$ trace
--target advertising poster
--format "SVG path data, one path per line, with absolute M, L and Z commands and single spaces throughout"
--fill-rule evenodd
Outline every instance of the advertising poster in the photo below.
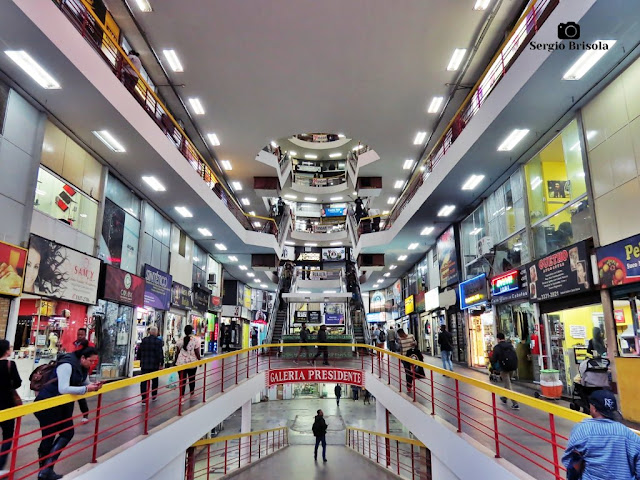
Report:
M 325 307 L 325 325 L 344 325 L 344 317 L 343 308 L 341 304 L 327 304 Z
M 332 207 L 330 208 L 324 208 L 322 212 L 324 217 L 328 217 L 345 216 L 346 214 L 346 208 L 344 207 Z
M 501 304 L 521 299 L 528 298 L 529 293 L 527 268 L 523 267 L 519 269 L 510 271 L 491 279 L 491 304 Z
M 0 242 L 0 295 L 20 296 L 22 288 L 28 250 L 8 243 Z
M 585 241 L 581 242 L 546 256 L 528 265 L 529 281 L 529 297 L 531 301 L 540 301 L 554 298 L 565 295 L 580 293 L 591 288 L 590 275 L 588 265 L 589 258 Z
M 130 272 L 136 272 L 136 267 L 138 246 L 139 240 L 140 222 L 134 217 L 108 199 L 105 199 L 105 205 L 104 216 L 99 248 L 100 256 L 106 263 Z
M 488 299 L 488 292 L 486 275 L 484 273 L 480 275 L 459 284 L 459 288 L 460 308 L 463 310 L 475 305 L 479 305 L 487 303 Z
M 386 299 L 385 292 L 382 290 L 374 291 L 370 298 L 370 311 L 374 312 L 379 311 L 384 311 L 385 307 Z
M 144 305 L 150 307 L 160 310 L 169 310 L 171 298 L 172 276 L 147 264 L 144 266 L 145 282 Z
M 243 306 L 248 309 L 251 309 L 251 302 L 252 296 L 251 297 L 252 290 L 250 286 L 244 285 L 243 292 Z
M 338 248 L 322 248 L 322 261 L 344 261 L 346 258 L 346 250 L 343 246 Z
M 143 306 L 144 302 L 145 286 L 145 282 L 143 278 L 129 273 L 125 271 L 112 266 L 104 264 L 101 286 L 101 298 L 112 301 L 119 304 L 123 304 L 133 306 Z
M 210 295 L 211 297 L 211 290 L 201 287 L 197 287 L 197 289 L 195 285 L 192 291 L 193 295 L 193 308 L 198 311 L 202 312 L 206 312 L 208 310 Z
M 453 225 L 437 239 L 437 250 L 440 275 L 440 286 L 444 288 L 459 281 L 459 277 L 457 257 L 455 238 L 455 231 Z
M 596 254 L 600 281 L 600 285 L 605 288 L 631 283 L 640 282 L 640 234 L 604 247 L 598 248 Z
M 191 291 L 189 288 L 183 285 L 173 281 L 171 295 L 171 305 L 175 307 L 180 309 L 189 310 L 192 308 Z
M 97 301 L 97 293 L 100 275 L 100 260 L 41 237 L 31 234 L 29 248 L 25 270 L 23 292 L 28 293 L 94 305 Z

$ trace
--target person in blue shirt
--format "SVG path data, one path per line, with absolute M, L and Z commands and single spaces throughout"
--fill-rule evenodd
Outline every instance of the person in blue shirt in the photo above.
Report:
M 599 390 L 592 393 L 589 398 L 591 419 L 585 419 L 574 427 L 571 433 L 567 447 L 562 459 L 563 463 L 569 472 L 567 478 L 579 478 L 583 480 L 603 480 L 607 479 L 625 480 L 640 479 L 640 437 L 620 422 L 622 418 L 618 411 L 616 399 L 612 392 L 605 390 Z

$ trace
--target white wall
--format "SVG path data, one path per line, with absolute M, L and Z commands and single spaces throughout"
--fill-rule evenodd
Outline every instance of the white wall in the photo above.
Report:
M 54 241 L 58 243 L 75 249 L 92 256 L 94 255 L 94 239 L 91 237 L 77 230 L 63 222 L 53 218 L 34 209 L 31 225 L 31 232 L 38 235 Z
M 211 288 L 213 296 L 220 296 L 222 284 L 222 266 L 211 257 L 209 255 L 207 266 L 207 275 L 212 274 L 216 274 L 216 285 L 209 285 L 208 288 Z
M 179 255 L 180 235 L 180 230 L 176 225 L 172 225 L 171 230 L 171 241 L 170 264 L 170 268 L 169 273 L 173 276 L 173 281 L 180 283 L 191 288 L 192 284 L 193 262 L 192 264 L 193 246 L 193 240 L 187 236 L 185 250 L 185 256 Z

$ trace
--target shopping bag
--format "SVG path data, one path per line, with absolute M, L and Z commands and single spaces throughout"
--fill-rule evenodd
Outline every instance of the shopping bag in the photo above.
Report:
M 169 375 L 167 387 L 170 389 L 174 389 L 178 387 L 179 380 L 179 376 L 177 372 L 174 372 Z

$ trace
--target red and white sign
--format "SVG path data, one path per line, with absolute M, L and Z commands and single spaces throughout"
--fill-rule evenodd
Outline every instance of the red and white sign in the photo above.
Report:
M 364 376 L 363 372 L 359 370 L 336 368 L 286 368 L 282 369 L 272 369 L 267 372 L 267 387 L 280 384 L 303 383 L 343 383 L 361 386 L 364 386 Z

